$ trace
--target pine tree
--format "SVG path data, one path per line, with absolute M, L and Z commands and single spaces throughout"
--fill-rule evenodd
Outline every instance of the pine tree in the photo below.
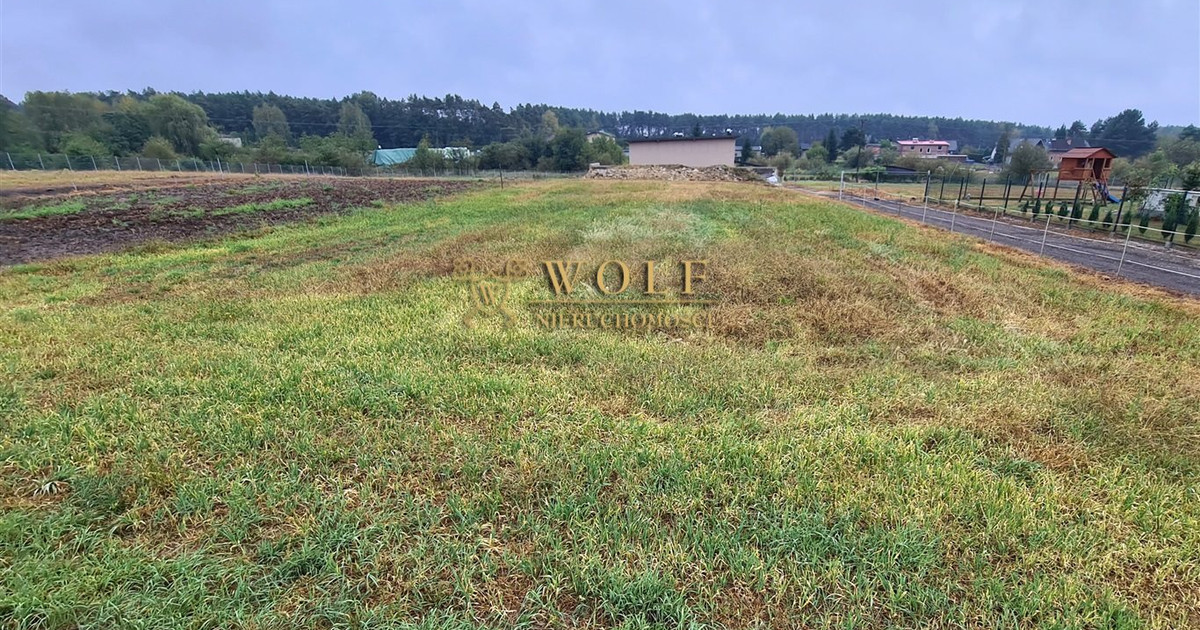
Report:
M 826 159 L 828 163 L 833 163 L 837 157 L 838 138 L 835 130 L 831 128 L 825 140 L 824 145 L 828 152 Z

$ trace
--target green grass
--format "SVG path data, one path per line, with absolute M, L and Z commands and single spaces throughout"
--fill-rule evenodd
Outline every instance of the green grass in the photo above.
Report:
M 195 246 L 13 267 L 0 275 L 0 624 L 21 627 L 777 627 L 1180 628 L 1200 624 L 1200 503 L 1199 498 L 1200 306 L 987 250 L 963 239 L 781 190 L 749 185 L 578 180 L 521 184 L 432 202 L 370 210 Z M 548 331 L 532 326 L 526 301 L 545 296 L 538 277 L 514 283 L 515 327 L 489 315 L 467 329 L 468 287 L 449 273 L 463 256 L 492 262 L 513 258 L 710 259 L 703 293 L 719 323 L 712 330 L 672 332 Z
M 54 216 L 75 214 L 84 210 L 85 204 L 81 201 L 67 201 L 55 205 L 35 206 L 24 207 L 16 210 L 0 210 L 0 221 L 31 219 Z

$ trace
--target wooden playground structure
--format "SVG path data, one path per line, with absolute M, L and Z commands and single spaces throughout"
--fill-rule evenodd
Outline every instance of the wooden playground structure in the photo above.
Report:
M 1077 181 L 1074 203 L 1078 203 L 1085 189 L 1092 203 L 1121 203 L 1108 191 L 1108 184 L 1115 155 L 1110 151 L 1102 147 L 1081 147 L 1071 149 L 1064 153 L 1058 167 L 1052 200 L 1057 199 L 1057 192 L 1060 182 Z M 1023 202 L 1028 199 L 1043 199 L 1049 186 L 1048 175 L 1051 171 L 1047 170 L 1034 174 L 1027 178 L 1018 201 Z

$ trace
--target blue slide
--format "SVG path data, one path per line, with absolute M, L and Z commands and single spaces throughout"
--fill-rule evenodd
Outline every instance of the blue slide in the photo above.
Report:
M 1107 186 L 1101 183 L 1097 182 L 1095 185 L 1099 192 L 1109 201 L 1116 204 L 1120 204 L 1121 200 L 1117 198 L 1108 190 Z

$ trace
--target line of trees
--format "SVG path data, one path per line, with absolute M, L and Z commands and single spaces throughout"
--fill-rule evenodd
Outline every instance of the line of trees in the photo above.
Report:
M 247 92 L 225 93 L 160 94 L 150 89 L 139 92 L 68 93 L 30 92 L 19 108 L 7 100 L 0 104 L 7 118 L 20 117 L 39 104 L 81 110 L 101 116 L 130 102 L 145 103 L 156 97 L 174 96 L 199 107 L 207 115 L 208 125 L 222 134 L 238 136 L 246 142 L 257 142 L 267 135 L 255 122 L 255 110 L 268 105 L 278 110 L 296 138 L 306 136 L 328 137 L 340 131 L 344 104 L 355 105 L 370 122 L 375 143 L 387 147 L 413 147 L 427 134 L 434 146 L 481 146 L 515 140 L 538 129 L 546 112 L 554 112 L 563 127 L 608 131 L 619 137 L 658 136 L 678 132 L 708 135 L 731 129 L 735 135 L 758 139 L 766 128 L 790 128 L 804 141 L 820 139 L 830 127 L 841 131 L 864 128 L 874 137 L 906 137 L 926 134 L 932 129 L 976 146 L 993 140 L 1007 124 L 990 121 L 872 114 L 866 115 L 828 114 L 806 115 L 722 115 L 668 114 L 648 111 L 614 112 L 524 104 L 507 111 L 496 102 L 490 106 L 452 94 L 438 99 L 414 95 L 394 101 L 365 91 L 340 99 L 319 99 Z M 0 131 L 0 148 L 24 147 L 49 151 L 53 146 L 39 146 L 35 138 L 20 135 L 20 129 Z M 24 116 L 37 132 L 47 132 L 71 117 L 67 114 L 47 114 L 43 106 L 36 122 Z M 1050 132 L 1046 128 L 1027 126 L 1017 128 L 1032 134 Z
M 29 92 L 19 106 L 0 96 L 0 150 L 85 155 L 142 155 L 169 159 L 178 156 L 244 161 L 309 163 L 352 167 L 361 165 L 375 147 L 412 147 L 424 140 L 430 147 L 466 147 L 469 152 L 434 156 L 420 170 L 487 168 L 559 170 L 581 170 L 590 162 L 621 163 L 621 146 L 610 137 L 587 141 L 583 131 L 604 129 L 618 136 L 654 136 L 683 131 L 695 136 L 731 131 L 742 139 L 744 157 L 754 160 L 750 147 L 761 144 L 764 158 L 784 167 L 830 168 L 835 163 L 858 168 L 881 164 L 905 164 L 893 145 L 867 150 L 867 138 L 941 137 L 958 139 L 964 153 L 981 160 L 994 145 L 1002 159 L 1012 137 L 1048 137 L 1050 129 L 989 121 L 884 115 L 674 115 L 639 111 L 618 113 L 524 104 L 509 110 L 453 95 L 437 98 L 415 96 L 393 101 L 365 91 L 340 99 L 311 99 L 266 93 L 164 94 L 149 89 L 141 92 L 68 93 L 64 92 Z M 1153 178 L 1194 161 L 1197 142 L 1185 133 L 1175 138 L 1157 139 L 1157 123 L 1147 124 L 1138 110 L 1128 110 L 1087 127 L 1079 120 L 1052 133 L 1059 137 L 1085 137 L 1130 158 L 1146 157 L 1135 166 Z M 1119 167 L 1134 170 L 1133 159 Z M 806 155 L 800 147 L 814 141 Z

